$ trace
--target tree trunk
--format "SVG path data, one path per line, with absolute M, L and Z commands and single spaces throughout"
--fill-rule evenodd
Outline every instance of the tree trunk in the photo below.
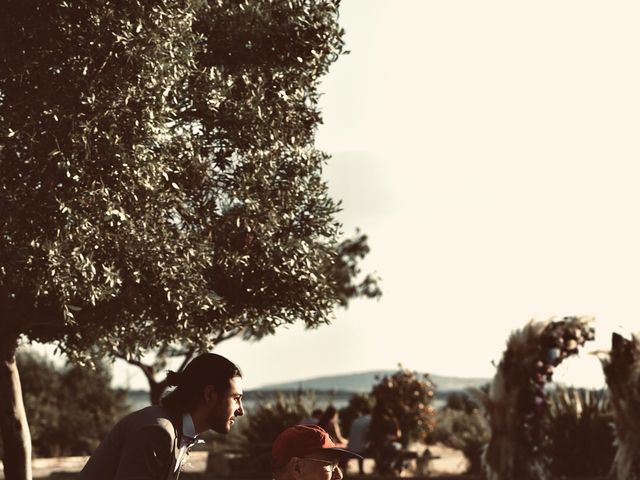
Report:
M 3 461 L 4 467 L 4 473 L 6 480 L 32 480 L 31 453 L 31 439 L 24 406 L 15 355 L 17 346 L 17 337 L 2 337 L 0 341 L 0 432 L 3 441 L 4 455 Z
M 182 372 L 196 353 L 196 349 L 192 347 L 185 351 L 176 355 L 167 355 L 166 350 L 169 346 L 165 346 L 158 353 L 156 360 L 153 364 L 145 364 L 140 360 L 134 359 L 120 353 L 116 356 L 131 364 L 140 368 L 144 374 L 149 384 L 149 396 L 151 405 L 159 405 L 163 394 L 168 387 L 166 378 L 160 381 L 155 379 L 159 373 L 166 365 L 165 359 L 169 356 L 175 356 L 184 355 L 184 360 L 176 372 Z M 220 341 L 227 339 L 223 338 Z

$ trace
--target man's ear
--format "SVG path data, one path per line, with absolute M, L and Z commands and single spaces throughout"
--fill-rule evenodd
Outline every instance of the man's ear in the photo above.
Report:
M 214 405 L 217 401 L 218 397 L 218 394 L 216 390 L 213 385 L 205 385 L 203 393 L 205 405 L 210 406 Z
M 290 469 L 293 476 L 296 477 L 302 473 L 302 462 L 300 458 L 296 457 L 292 457 L 290 461 Z

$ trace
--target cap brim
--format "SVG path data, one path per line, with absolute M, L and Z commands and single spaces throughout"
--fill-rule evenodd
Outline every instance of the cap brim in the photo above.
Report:
M 346 449 L 340 448 L 334 447 L 336 448 L 324 448 L 320 450 L 324 452 L 326 451 L 330 451 L 335 453 L 339 456 L 345 458 L 353 458 L 362 459 L 364 458 L 360 455 L 352 451 Z

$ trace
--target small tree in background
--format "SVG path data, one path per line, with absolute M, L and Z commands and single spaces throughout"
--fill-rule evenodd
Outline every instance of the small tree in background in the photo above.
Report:
M 115 420 L 124 415 L 128 409 L 125 391 L 111 388 L 111 373 L 105 365 L 99 363 L 95 370 L 75 365 L 57 368 L 49 361 L 36 354 L 26 351 L 21 351 L 18 356 L 24 394 L 25 408 L 31 419 L 31 426 L 33 450 L 36 457 L 74 456 L 91 454 L 112 427 Z
M 601 359 L 606 381 L 608 386 L 614 421 L 616 442 L 617 446 L 612 471 L 612 477 L 617 480 L 640 480 L 640 339 L 634 334 L 629 340 L 613 332 L 611 350 L 609 355 Z
M 401 431 L 403 445 L 407 446 L 410 441 L 417 441 L 426 442 L 428 434 L 434 429 L 435 410 L 430 406 L 434 393 L 435 387 L 431 382 L 428 374 L 420 374 L 401 367 L 394 375 L 384 376 L 372 389 L 371 396 L 375 399 L 376 405 L 382 405 L 397 421 Z
M 551 478 L 551 462 L 549 429 L 547 412 L 548 404 L 545 386 L 552 378 L 554 369 L 567 357 L 578 353 L 578 348 L 594 338 L 594 332 L 590 325 L 592 319 L 588 317 L 566 317 L 558 321 L 531 321 L 522 329 L 515 331 L 507 341 L 507 348 L 499 365 L 488 394 L 478 393 L 490 418 L 491 438 L 484 457 L 488 480 L 545 480 Z

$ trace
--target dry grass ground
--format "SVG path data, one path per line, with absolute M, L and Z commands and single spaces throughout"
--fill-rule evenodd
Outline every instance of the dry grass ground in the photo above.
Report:
M 33 463 L 34 479 L 50 479 L 63 480 L 75 478 L 75 473 L 79 471 L 86 462 L 87 457 L 66 457 L 59 458 L 35 459 Z M 435 458 L 431 460 L 428 469 L 429 476 L 441 476 L 456 475 L 465 471 L 467 462 L 461 452 L 439 445 L 430 446 L 430 451 Z M 208 452 L 193 452 L 190 456 L 184 470 L 184 478 L 197 478 L 205 472 Z M 357 463 L 353 460 L 348 466 L 347 476 L 353 476 L 357 474 Z M 374 464 L 373 460 L 367 459 L 365 463 L 365 472 L 369 474 L 373 472 Z M 407 476 L 421 476 L 428 472 L 418 472 L 411 468 L 406 472 Z M 4 476 L 0 466 L 0 478 L 4 479 Z

